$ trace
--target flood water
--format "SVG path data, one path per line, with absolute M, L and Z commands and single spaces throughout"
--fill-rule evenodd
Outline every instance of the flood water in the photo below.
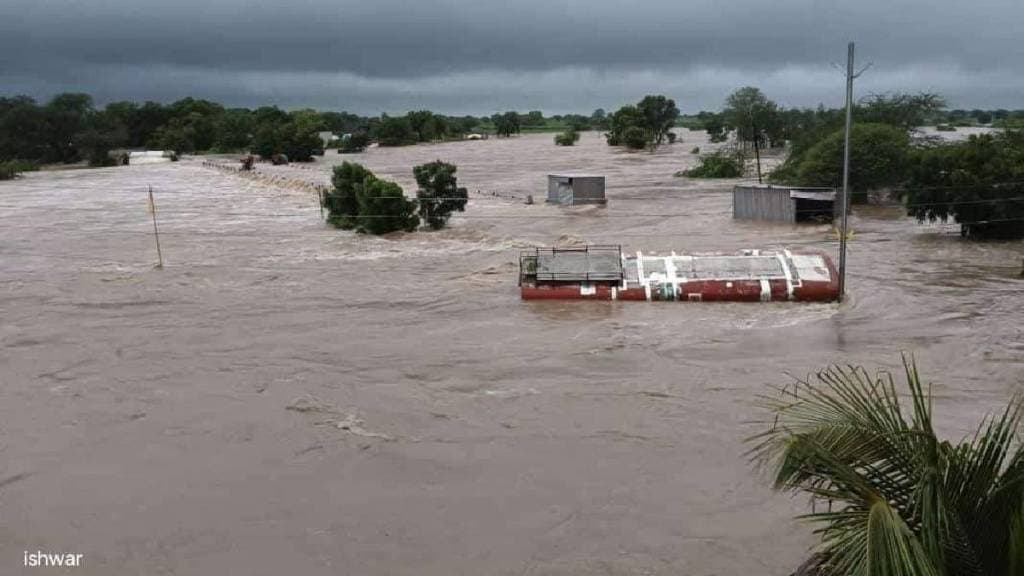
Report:
M 24 549 L 85 554 L 79 574 L 100 575 L 379 575 L 786 574 L 803 560 L 814 539 L 792 516 L 809 510 L 805 500 L 771 492 L 768 479 L 746 461 L 744 438 L 760 430 L 754 396 L 835 362 L 896 369 L 902 352 L 912 353 L 935 388 L 938 426 L 956 439 L 1021 388 L 1024 371 L 1024 244 L 963 242 L 954 226 L 918 225 L 896 208 L 861 208 L 851 219 L 849 298 L 843 305 L 586 302 L 522 302 L 515 282 L 518 249 L 560 243 L 622 244 L 629 251 L 729 250 L 786 246 L 837 252 L 831 227 L 737 222 L 731 218 L 731 181 L 701 182 L 672 176 L 695 161 L 690 148 L 707 145 L 696 132 L 654 154 L 612 150 L 593 132 L 573 148 L 554 147 L 550 134 L 369 151 L 348 157 L 413 191 L 412 166 L 438 158 L 455 163 L 472 200 L 447 230 L 373 239 L 324 226 L 314 193 L 207 169 L 191 158 L 175 164 L 29 174 L 0 188 L 0 574 L 18 573 Z M 559 207 L 522 203 L 527 193 L 542 201 L 548 172 L 602 173 L 608 179 L 608 207 Z M 326 182 L 335 153 L 309 168 L 259 166 L 266 173 Z M 145 190 L 155 191 L 165 268 L 158 271 Z

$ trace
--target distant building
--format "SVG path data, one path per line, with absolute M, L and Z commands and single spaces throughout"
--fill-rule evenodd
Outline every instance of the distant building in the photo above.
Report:
M 767 185 L 738 185 L 733 188 L 733 211 L 735 219 L 759 220 L 784 222 L 829 221 L 833 220 L 836 191 L 831 188 L 779 186 Z
M 325 148 L 329 147 L 331 143 L 339 140 L 339 137 L 331 131 L 322 131 L 317 133 L 322 141 Z
M 601 176 L 574 174 L 548 175 L 548 191 L 547 202 L 566 205 L 589 204 L 605 204 L 607 200 L 605 196 L 605 177 Z

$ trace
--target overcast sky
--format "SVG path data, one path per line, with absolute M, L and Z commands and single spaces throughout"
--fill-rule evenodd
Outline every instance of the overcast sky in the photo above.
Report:
M 857 93 L 930 90 L 945 95 L 954 108 L 1024 108 L 1024 0 L 361 0 L 286 0 L 1 0 L 0 5 L 0 95 L 25 94 L 44 99 L 60 91 L 89 91 L 100 104 L 120 99 L 169 101 L 191 95 L 240 106 L 314 107 L 374 114 L 427 108 L 446 113 L 488 114 L 505 109 L 540 109 L 549 113 L 588 112 L 598 107 L 612 109 L 652 92 L 672 96 L 685 113 L 719 108 L 728 92 L 743 85 L 759 85 L 772 99 L 789 106 L 837 105 L 844 96 L 843 76 L 831 64 L 845 62 L 846 41 L 858 42 L 858 61 L 874 65 L 857 83 Z

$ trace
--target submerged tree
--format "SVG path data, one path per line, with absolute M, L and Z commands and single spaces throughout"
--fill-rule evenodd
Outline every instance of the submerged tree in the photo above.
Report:
M 945 99 L 936 94 L 923 92 L 916 94 L 898 93 L 869 95 L 858 102 L 855 114 L 858 121 L 863 122 L 886 124 L 899 127 L 905 130 L 911 130 L 925 124 L 946 107 Z
M 664 96 L 648 95 L 636 105 L 626 105 L 611 115 L 609 122 L 609 131 L 606 135 L 607 143 L 612 146 L 624 146 L 635 149 L 642 149 L 649 146 L 653 149 L 663 143 L 679 115 L 679 111 L 674 101 Z
M 637 108 L 643 118 L 643 127 L 649 132 L 653 147 L 659 146 L 666 140 L 667 136 L 679 115 L 679 110 L 673 100 L 662 95 L 647 95 L 638 103 Z
M 376 179 L 375 175 L 363 166 L 356 163 L 344 162 L 339 166 L 335 166 L 333 170 L 332 181 L 333 188 L 326 193 L 323 198 L 323 207 L 328 210 L 328 222 L 341 229 L 355 229 L 358 225 L 359 204 L 358 197 L 367 183 Z
M 357 196 L 359 208 L 357 231 L 375 234 L 384 234 L 397 231 L 413 232 L 419 225 L 419 218 L 416 214 L 416 203 L 406 198 L 402 189 L 397 183 L 383 180 L 374 179 L 365 181 Z
M 735 91 L 726 99 L 726 107 L 723 113 L 726 123 L 736 129 L 737 139 L 743 143 L 756 143 L 762 146 L 766 144 L 773 145 L 777 144 L 779 140 L 778 106 L 772 101 L 767 98 L 759 88 L 748 86 Z
M 816 524 L 821 541 L 820 553 L 812 559 L 820 574 L 834 576 L 1018 576 L 1024 572 L 1024 451 L 1019 442 L 1023 404 L 1019 395 L 998 415 L 984 419 L 974 436 L 958 443 L 938 439 L 934 429 L 930 385 L 923 384 L 914 363 L 905 359 L 905 390 L 899 390 L 891 375 L 871 376 L 864 368 L 834 367 L 818 373 L 815 378 L 782 389 L 777 396 L 763 398 L 770 428 L 752 439 L 754 458 L 773 472 L 775 489 L 808 494 L 818 507 L 805 517 Z
M 1024 238 L 1024 132 L 1009 131 L 1002 134 L 973 135 L 963 142 L 945 143 L 924 147 L 914 153 L 915 159 L 904 195 L 909 213 L 920 221 L 953 220 L 961 225 L 961 235 L 978 238 Z
M 624 146 L 640 149 L 645 148 L 647 141 L 647 136 L 642 126 L 644 121 L 643 115 L 635 105 L 625 105 L 609 116 L 609 132 L 605 135 L 608 144 L 612 146 Z M 635 128 L 634 137 L 627 142 L 626 134 L 631 128 Z M 636 137 L 638 131 L 639 138 Z
M 376 127 L 376 137 L 380 146 L 388 147 L 401 146 L 413 144 L 418 140 L 408 117 L 393 117 L 382 114 L 380 122 Z
M 348 162 L 334 168 L 332 178 L 333 188 L 326 193 L 322 199 L 323 205 L 328 211 L 328 222 L 337 227 L 343 229 L 375 234 L 382 234 L 400 230 L 413 232 L 419 224 L 419 219 L 416 215 L 416 203 L 406 198 L 401 188 L 395 183 L 377 179 L 373 173 L 360 164 Z
M 514 134 L 520 134 L 520 118 L 518 113 L 511 111 L 503 114 L 496 114 L 492 116 L 492 121 L 495 127 L 496 135 L 508 137 Z
M 458 187 L 456 175 L 457 166 L 439 160 L 414 167 L 413 172 L 419 188 L 416 194 L 419 205 L 419 215 L 427 226 L 435 230 L 443 228 L 454 211 L 464 211 L 468 200 L 468 194 L 466 188 Z
M 906 175 L 910 150 L 909 136 L 904 129 L 882 124 L 860 124 L 853 126 L 851 133 L 850 187 L 853 191 L 862 193 L 866 191 L 899 184 Z M 807 151 L 797 168 L 796 185 L 837 187 L 842 181 L 844 143 L 844 130 L 837 130 Z

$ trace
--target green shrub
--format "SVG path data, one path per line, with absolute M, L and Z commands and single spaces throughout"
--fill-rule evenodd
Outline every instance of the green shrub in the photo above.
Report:
M 555 144 L 561 146 L 573 146 L 580 138 L 580 134 L 573 128 L 571 127 L 564 132 L 555 136 L 554 141 Z
M 685 176 L 695 178 L 735 178 L 743 176 L 744 164 L 743 158 L 738 154 L 725 151 L 717 151 L 700 158 L 700 165 L 681 173 Z
M 426 225 L 435 230 L 444 228 L 453 211 L 464 211 L 468 198 L 467 189 L 457 187 L 456 166 L 440 161 L 436 161 L 414 167 L 413 172 L 419 188 L 416 193 L 419 205 L 419 213 Z
M 34 171 L 38 171 L 39 167 L 36 163 L 22 160 L 11 160 L 6 162 L 0 162 L 0 180 L 9 180 L 17 177 L 20 173 Z
M 689 152 L 692 154 L 696 155 L 700 154 L 701 150 L 699 146 L 695 147 Z
M 13 164 L 14 163 L 7 162 L 3 163 L 0 163 L 0 180 L 9 180 L 13 179 L 20 173 Z

